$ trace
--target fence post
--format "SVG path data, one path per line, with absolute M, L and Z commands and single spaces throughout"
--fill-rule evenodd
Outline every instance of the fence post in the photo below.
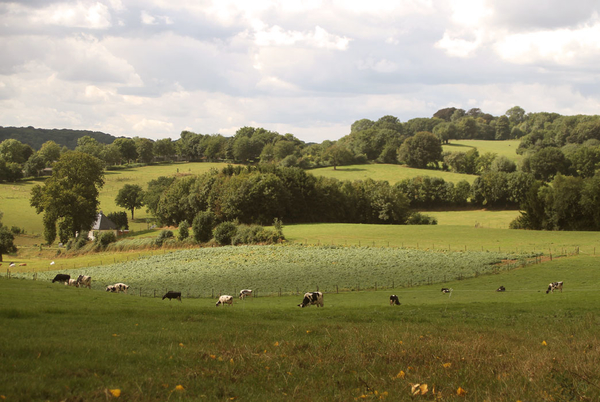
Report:
M 377 291 L 377 282 L 375 282 L 375 291 Z
M 336 285 L 336 293 L 339 293 L 338 285 Z
M 140 287 L 139 294 L 141 298 L 142 292 L 142 287 Z

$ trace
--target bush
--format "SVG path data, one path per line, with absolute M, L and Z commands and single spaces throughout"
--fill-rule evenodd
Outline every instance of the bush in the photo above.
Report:
M 107 217 L 110 220 L 117 226 L 117 229 L 122 230 L 127 230 L 129 229 L 128 224 L 128 219 L 127 214 L 124 210 L 120 212 L 113 212 L 108 214 Z
M 155 244 L 160 247 L 161 246 L 162 246 L 165 241 L 174 237 L 173 231 L 169 230 L 161 230 L 158 236 L 155 240 Z
M 414 212 L 407 220 L 407 224 L 412 225 L 437 225 L 437 219 L 435 219 L 435 218 L 418 212 Z
M 16 226 L 12 226 L 10 230 L 14 235 L 18 235 L 19 234 L 24 233 L 24 230 Z
M 213 235 L 217 243 L 221 245 L 231 245 L 233 237 L 235 236 L 237 231 L 237 227 L 235 223 L 227 221 L 229 222 L 224 222 L 218 225 L 213 231 Z
M 185 220 L 179 224 L 178 231 L 178 241 L 182 241 L 188 238 L 189 236 L 189 226 L 188 222 Z
M 211 240 L 213 236 L 213 232 L 214 224 L 216 219 L 214 214 L 209 211 L 203 211 L 198 214 L 194 219 L 192 225 L 193 232 L 194 238 L 197 242 L 207 242 Z
M 262 227 L 258 225 L 241 225 L 237 227 L 237 232 L 233 237 L 231 243 L 235 245 L 244 244 L 273 244 L 285 239 L 283 235 L 279 232 Z
M 116 242 L 117 238 L 116 239 L 116 234 L 112 231 L 106 231 L 108 232 L 103 232 L 99 234 L 99 235 L 95 237 L 95 244 L 100 247 L 102 248 L 106 248 L 110 243 Z

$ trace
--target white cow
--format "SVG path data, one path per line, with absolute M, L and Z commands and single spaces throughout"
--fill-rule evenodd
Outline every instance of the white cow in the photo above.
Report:
M 77 286 L 77 280 L 75 279 L 68 279 L 68 281 L 64 281 L 65 285 L 72 286 L 78 287 Z
M 79 287 L 88 287 L 90 290 L 91 288 L 91 276 L 89 276 L 79 275 L 76 286 Z
M 220 305 L 228 304 L 231 305 L 233 304 L 233 297 L 229 295 L 222 295 L 221 297 L 220 295 L 218 302 L 217 300 L 216 307 L 217 307 Z
M 122 291 L 126 294 L 127 294 L 127 290 L 131 287 L 130 286 L 123 283 L 115 283 L 117 284 L 107 286 L 106 289 L 107 292 L 113 292 L 118 293 Z
M 317 305 L 317 307 L 324 307 L 323 296 L 322 292 L 307 292 L 304 296 L 302 303 L 298 305 L 299 307 L 303 308 L 307 306 L 313 305 Z
M 247 295 L 248 296 L 251 296 L 252 294 L 252 290 L 248 289 L 242 289 L 241 291 L 240 289 L 239 298 L 241 299 L 245 299 Z

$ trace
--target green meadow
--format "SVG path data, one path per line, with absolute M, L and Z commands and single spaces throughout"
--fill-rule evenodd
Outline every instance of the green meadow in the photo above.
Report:
M 520 144 L 520 140 L 491 141 L 481 140 L 453 140 L 448 144 L 443 144 L 443 151 L 454 152 L 467 152 L 471 149 L 476 148 L 480 155 L 490 152 L 491 153 L 495 153 L 499 156 L 504 156 L 518 163 L 522 160 L 523 156 L 516 153 L 516 150 Z
M 67 287 L 47 281 L 0 279 L 0 320 L 3 341 L 0 345 L 0 397 L 8 401 L 56 400 L 77 401 L 125 400 L 130 401 L 260 401 L 271 400 L 310 401 L 351 401 L 355 400 L 424 401 L 594 401 L 600 399 L 600 341 L 598 335 L 600 294 L 596 291 L 600 274 L 595 256 L 577 256 L 465 280 L 443 283 L 453 292 L 443 295 L 439 285 L 324 294 L 325 308 L 299 308 L 300 296 L 237 298 L 232 306 L 215 307 L 215 299 L 204 298 L 175 301 Z M 547 283 L 560 280 L 565 282 L 563 293 L 545 294 Z M 387 300 L 392 292 L 399 296 L 402 306 L 390 306 Z M 506 286 L 506 293 L 494 292 L 499 285 Z
M 457 182 L 466 179 L 471 185 L 477 176 L 430 169 L 421 169 L 411 168 L 403 165 L 385 164 L 367 164 L 363 165 L 356 165 L 338 166 L 334 171 L 333 167 L 320 168 L 309 170 L 309 172 L 316 176 L 321 176 L 351 181 L 371 179 L 387 181 L 392 185 L 400 181 L 420 176 L 425 176 L 438 177 L 450 182 Z

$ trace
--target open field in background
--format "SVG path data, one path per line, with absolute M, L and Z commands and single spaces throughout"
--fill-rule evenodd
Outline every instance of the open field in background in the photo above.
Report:
M 335 171 L 332 167 L 320 168 L 308 170 L 308 172 L 316 176 L 321 176 L 351 181 L 371 179 L 388 181 L 392 185 L 405 179 L 421 176 L 439 177 L 447 181 L 455 183 L 466 179 L 471 185 L 477 176 L 443 171 L 441 170 L 411 168 L 403 165 L 385 164 L 367 164 L 365 165 L 356 165 L 338 166 Z
M 0 323 L 3 329 L 3 342 L 0 346 L 0 394 L 12 401 L 49 400 L 104 401 L 111 398 L 110 390 L 120 390 L 120 399 L 135 401 L 196 400 L 243 400 L 345 401 L 358 400 L 529 401 L 600 400 L 600 350 L 597 282 L 600 278 L 596 257 L 568 257 L 499 274 L 446 283 L 454 292 L 442 295 L 439 285 L 396 290 L 402 306 L 388 306 L 390 290 L 325 294 L 325 308 L 298 308 L 298 296 L 262 297 L 234 302 L 234 306 L 214 307 L 214 299 L 185 299 L 181 302 L 72 288 L 40 281 L 0 279 Z M 563 293 L 545 294 L 546 284 L 557 279 L 566 282 Z M 427 395 L 411 396 L 411 384 L 427 384 Z M 503 294 L 493 291 L 501 284 L 508 289 Z
M 516 210 L 467 210 L 463 211 L 425 211 L 422 213 L 435 217 L 438 221 L 438 225 L 467 226 L 472 227 L 489 228 L 508 229 L 510 222 L 520 215 L 520 211 Z
M 516 153 L 516 150 L 520 144 L 520 140 L 493 141 L 477 140 L 450 140 L 452 141 L 448 144 L 443 145 L 443 150 L 451 152 L 466 152 L 473 148 L 477 148 L 480 155 L 489 152 L 498 154 L 500 156 L 505 156 L 518 164 L 523 158 L 523 156 Z
M 221 163 L 171 163 L 111 171 L 107 171 L 105 177 L 105 184 L 100 193 L 100 209 L 105 213 L 123 211 L 122 207 L 117 207 L 114 201 L 120 189 L 126 184 L 138 184 L 146 191 L 148 182 L 161 176 L 181 176 L 191 174 L 202 174 L 213 168 L 221 169 L 227 164 Z M 32 181 L 26 181 L 14 183 L 0 183 L 0 211 L 4 212 L 3 223 L 7 226 L 17 226 L 26 230 L 28 234 L 39 234 L 43 232 L 42 215 L 37 215 L 34 208 L 30 207 L 29 201 L 32 187 L 37 184 L 43 184 L 43 179 Z M 131 230 L 137 231 L 149 229 L 145 219 L 151 217 L 143 207 L 135 211 L 135 221 L 129 223 Z M 130 211 L 126 211 L 130 220 L 131 216 Z

